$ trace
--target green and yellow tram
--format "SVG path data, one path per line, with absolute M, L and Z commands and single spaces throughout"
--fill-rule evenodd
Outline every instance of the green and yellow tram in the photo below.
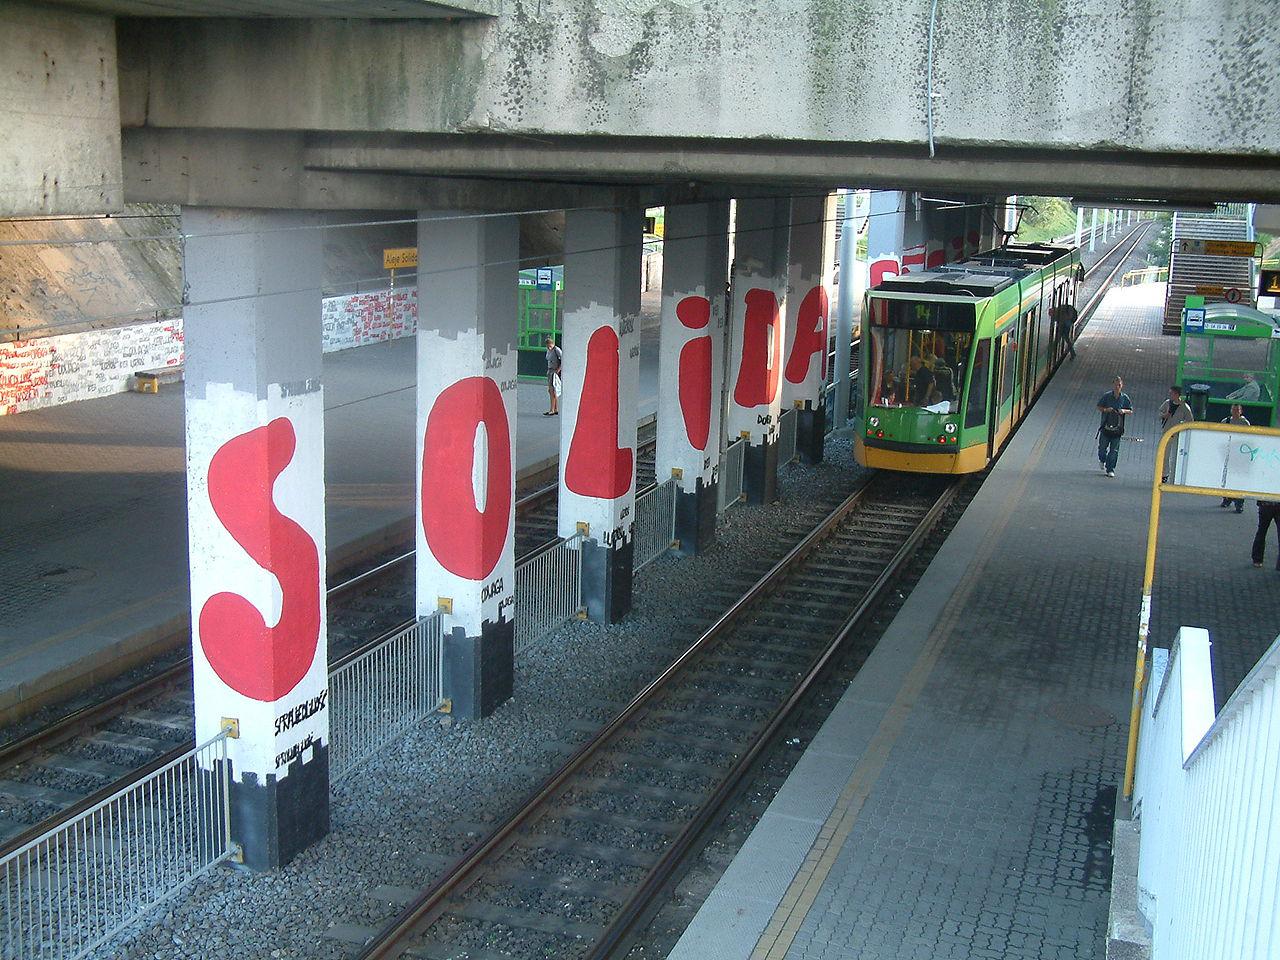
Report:
M 1065 347 L 1054 331 L 1057 317 L 1073 318 L 1082 271 L 1077 249 L 1043 244 L 1014 244 L 953 264 L 888 279 L 867 292 L 863 312 L 855 455 L 859 463 L 871 467 L 923 473 L 960 474 L 984 469 L 1025 414 Z

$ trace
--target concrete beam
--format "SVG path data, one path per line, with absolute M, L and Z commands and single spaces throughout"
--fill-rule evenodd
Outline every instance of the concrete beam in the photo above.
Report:
M 945 4 L 937 8 L 932 62 L 928 53 L 931 0 L 871 0 L 855 4 L 770 0 L 755 17 L 744 17 L 740 0 L 674 4 L 660 0 L 541 0 L 535 16 L 522 4 L 505 4 L 493 19 L 383 23 L 355 20 L 134 20 L 121 22 L 122 91 L 127 125 L 439 133 L 493 132 L 536 137 L 578 135 L 876 144 L 924 151 L 931 135 L 943 159 L 962 146 L 1071 154 L 1083 151 L 1138 154 L 1274 157 L 1280 138 L 1280 71 L 1265 69 L 1280 58 L 1280 37 L 1249 5 L 1208 0 L 1155 4 L 1138 0 L 1059 0 L 1055 3 Z M 925 76 L 932 79 L 932 131 L 926 113 Z
M 1054 152 L 1038 148 L 955 146 L 931 159 L 921 150 L 880 143 L 615 137 L 567 137 L 535 140 L 499 135 L 448 136 L 333 133 L 310 135 L 301 162 L 310 171 L 378 170 L 441 176 L 506 176 L 591 182 L 713 182 L 810 184 L 823 188 L 853 184 L 863 187 L 1061 195 L 1087 190 L 1117 196 L 1181 200 L 1280 199 L 1280 157 L 1171 154 L 1086 150 Z
M 0 4 L 0 130 L 0 215 L 101 213 L 119 210 L 123 204 L 119 113 L 114 22 L 109 17 L 55 10 L 27 3 Z

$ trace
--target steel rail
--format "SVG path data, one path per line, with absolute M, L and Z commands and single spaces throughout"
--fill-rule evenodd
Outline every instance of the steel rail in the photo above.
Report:
M 612 955 L 669 881 L 677 868 L 693 850 L 703 832 L 731 802 L 740 786 L 765 751 L 772 746 L 779 732 L 802 704 L 812 687 L 824 674 L 832 659 L 882 598 L 887 587 L 894 583 L 919 546 L 954 500 L 963 481 L 958 479 L 946 487 L 868 590 L 770 719 L 765 728 L 667 849 L 586 956 L 588 960 L 602 960 Z
M 586 762 L 617 736 L 644 707 L 695 659 L 720 640 L 729 627 L 770 591 L 862 502 L 875 478 L 868 478 L 725 611 L 684 651 L 630 700 L 623 710 L 575 752 L 527 798 L 525 802 L 478 845 L 455 862 L 446 873 L 404 908 L 400 915 L 359 954 L 357 960 L 382 960 L 397 955 L 403 941 L 436 918 L 451 895 L 471 884 L 482 866 L 526 825 Z

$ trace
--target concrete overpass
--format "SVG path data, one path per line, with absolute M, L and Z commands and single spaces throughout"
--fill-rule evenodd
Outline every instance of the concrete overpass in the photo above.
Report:
M 1254 5 L 1218 0 L 940 3 L 932 24 L 930 1 L 766 0 L 744 15 L 740 0 L 452 0 L 448 3 L 146 0 L 65 0 L 7 5 L 0 12 L 4 184 L 0 214 L 102 211 L 132 199 L 227 205 L 324 208 L 524 205 L 531 179 L 546 206 L 582 202 L 621 186 L 647 202 L 742 194 L 744 187 L 851 184 L 981 192 L 1082 193 L 1183 199 L 1280 200 L 1279 27 Z

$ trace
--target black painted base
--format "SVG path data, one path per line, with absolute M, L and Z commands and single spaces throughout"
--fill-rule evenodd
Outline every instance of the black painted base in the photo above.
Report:
M 814 465 L 823 462 L 824 454 L 826 411 L 824 405 L 815 408 L 807 407 L 797 411 L 797 450 L 804 464 Z
M 778 452 L 776 440 L 767 440 L 757 445 L 748 445 L 745 451 L 743 473 L 743 485 L 747 503 L 759 505 L 777 502 Z
M 694 493 L 676 489 L 674 535 L 680 545 L 675 551 L 684 556 L 694 556 L 706 551 L 714 541 L 715 533 L 718 480 L 706 483 L 698 477 Z
M 629 538 L 611 547 L 602 545 L 595 539 L 585 539 L 581 546 L 581 594 L 588 618 L 596 622 L 617 623 L 631 610 L 634 557 L 633 539 Z
M 443 641 L 443 696 L 451 701 L 452 715 L 460 719 L 474 720 L 486 717 L 512 696 L 514 679 L 514 620 L 504 620 L 497 623 L 482 622 L 481 637 L 467 637 L 464 628 L 456 627 Z
M 237 783 L 234 765 L 228 760 L 230 832 L 232 840 L 243 848 L 244 865 L 254 870 L 266 871 L 287 865 L 299 852 L 326 835 L 330 829 L 329 806 L 329 758 L 327 744 L 312 746 L 312 758 L 304 763 L 300 757 L 289 763 L 282 779 L 270 773 L 262 783 L 256 774 L 248 773 Z M 220 769 L 215 769 L 213 776 L 221 776 Z

